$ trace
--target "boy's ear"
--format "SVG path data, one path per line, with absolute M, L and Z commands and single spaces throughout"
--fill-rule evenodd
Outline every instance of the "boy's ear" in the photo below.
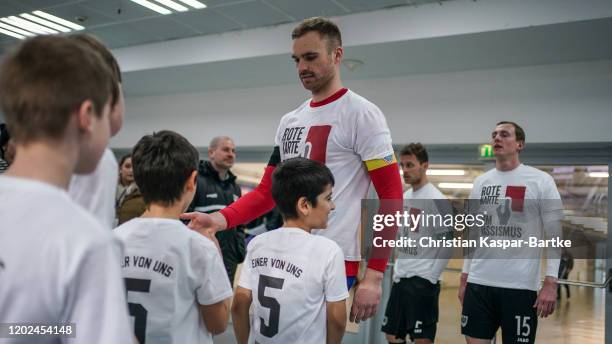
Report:
M 80 132 L 84 132 L 89 134 L 93 132 L 93 118 L 95 115 L 95 109 L 92 100 L 84 100 L 76 111 L 77 121 L 77 126 Z
M 185 190 L 191 192 L 195 190 L 197 186 L 197 175 L 198 173 L 195 169 L 191 174 L 186 182 L 185 188 L 187 189 Z
M 296 207 L 296 208 L 298 215 L 307 216 L 309 215 L 310 211 L 310 204 L 307 199 L 306 197 L 300 197 L 297 202 Z

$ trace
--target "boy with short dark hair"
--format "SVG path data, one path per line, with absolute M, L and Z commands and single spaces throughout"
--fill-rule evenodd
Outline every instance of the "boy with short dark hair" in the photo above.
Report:
M 303 158 L 294 158 L 285 161 L 276 168 L 272 177 L 272 195 L 284 220 L 284 225 L 280 229 L 262 234 L 253 239 L 249 244 L 238 287 L 235 294 L 232 310 L 235 332 L 238 343 L 340 343 L 345 329 L 346 317 L 345 301 L 348 297 L 343 254 L 339 246 L 327 237 L 310 235 L 311 229 L 326 229 L 329 214 L 334 208 L 332 197 L 333 175 L 326 166 L 316 161 Z M 254 303 L 253 322 L 249 322 L 249 306 Z
M 17 151 L 14 162 L 0 178 L 0 239 L 0 323 L 55 325 L 75 323 L 77 328 L 68 328 L 60 326 L 41 328 L 52 332 L 50 336 L 42 337 L 21 336 L 12 338 L 12 343 L 58 343 L 58 336 L 76 333 L 75 343 L 131 343 L 133 338 L 129 329 L 129 320 L 125 304 L 125 294 L 118 265 L 118 246 L 110 232 L 104 230 L 94 218 L 70 199 L 66 192 L 72 173 L 91 173 L 95 168 L 109 139 L 109 117 L 112 82 L 111 74 L 99 55 L 67 38 L 59 36 L 39 36 L 27 40 L 5 59 L 0 72 L 0 102 Z
M 218 249 L 212 241 L 185 226 L 179 219 L 179 215 L 189 206 L 195 194 L 199 156 L 197 151 L 183 136 L 171 131 L 161 131 L 143 137 L 134 148 L 132 155 L 134 177 L 146 204 L 146 209 L 141 217 L 133 219 L 118 227 L 114 232 L 124 245 L 124 256 L 121 264 L 126 285 L 129 310 L 134 319 L 134 332 L 140 343 L 212 343 L 212 335 L 225 331 L 229 318 L 229 301 L 232 293 Z

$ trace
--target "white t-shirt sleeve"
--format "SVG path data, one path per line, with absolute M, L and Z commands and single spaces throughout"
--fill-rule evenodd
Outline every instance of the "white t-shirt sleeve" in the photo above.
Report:
M 285 118 L 285 116 L 283 116 L 279 122 L 275 136 L 275 138 L 274 142 L 275 146 L 279 146 L 279 148 L 282 144 L 282 139 L 281 141 L 282 136 L 282 132 L 281 131 L 283 126 L 283 122 Z
M 563 206 L 560 195 L 553 178 L 548 175 L 545 175 L 540 188 L 541 192 L 540 203 L 541 201 L 540 207 L 541 215 L 543 223 L 562 220 L 564 216 L 563 211 Z
M 116 187 L 118 179 L 118 164 L 114 155 L 111 150 L 107 148 L 103 154 L 95 170 L 91 174 L 83 175 L 73 175 L 70 182 L 68 193 L 73 200 L 91 213 L 107 229 L 112 229 L 115 218 L 115 211 Z
M 344 257 L 342 252 L 338 246 L 334 243 L 333 248 L 333 252 L 325 268 L 324 286 L 325 290 L 325 302 L 334 302 L 343 300 L 348 298 L 348 294 L 346 278 Z
M 133 343 L 133 334 L 127 308 L 124 286 L 121 276 L 119 259 L 117 255 L 116 241 L 110 239 L 97 242 L 92 248 L 88 250 L 80 257 L 76 272 L 72 280 L 67 281 L 67 295 L 61 317 L 64 321 L 76 324 L 76 342 L 85 343 Z
M 215 245 L 206 238 L 192 238 L 192 244 L 193 246 L 191 251 L 194 256 L 191 260 L 192 268 L 196 275 L 195 288 L 197 300 L 200 305 L 211 305 L 230 297 L 232 294 L 232 290 L 220 255 Z
M 356 127 L 354 137 L 354 150 L 360 156 L 362 161 L 366 161 L 374 159 L 381 159 L 393 154 L 393 150 L 390 131 L 387 125 L 385 117 L 379 108 L 372 104 L 366 103 L 363 108 L 358 110 L 356 121 Z

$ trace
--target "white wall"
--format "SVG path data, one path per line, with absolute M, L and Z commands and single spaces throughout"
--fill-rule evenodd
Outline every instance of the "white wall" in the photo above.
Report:
M 612 141 L 612 60 L 449 73 L 417 75 L 393 78 L 347 81 L 346 85 L 377 104 L 386 115 L 395 143 L 418 141 L 431 144 L 452 143 L 479 143 L 487 141 L 495 122 L 504 119 L 517 121 L 525 128 L 528 142 L 583 142 Z M 144 134 L 163 129 L 175 130 L 186 136 L 195 146 L 206 146 L 211 137 L 221 134 L 233 136 L 239 146 L 271 146 L 278 121 L 283 114 L 296 106 L 308 96 L 295 79 L 295 84 L 262 88 L 226 90 L 213 92 L 130 98 L 126 100 L 126 121 L 122 132 L 112 140 L 112 147 L 130 147 Z

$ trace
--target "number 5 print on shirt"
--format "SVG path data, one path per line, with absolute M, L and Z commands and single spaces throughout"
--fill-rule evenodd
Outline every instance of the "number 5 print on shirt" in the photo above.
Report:
M 134 325 L 134 333 L 140 344 L 145 344 L 145 338 L 147 321 L 148 311 L 140 304 L 128 302 L 129 314 L 135 318 Z M 151 280 L 128 278 L 124 278 L 126 288 L 126 292 L 143 292 L 148 293 L 150 290 Z
M 265 320 L 260 317 L 260 333 L 266 337 L 270 338 L 276 335 L 279 331 L 280 311 L 281 306 L 277 300 L 273 297 L 265 296 L 265 289 L 267 288 L 282 289 L 285 280 L 281 278 L 277 278 L 265 275 L 260 275 L 258 289 L 258 300 L 261 306 L 270 309 L 268 325 L 265 324 Z

